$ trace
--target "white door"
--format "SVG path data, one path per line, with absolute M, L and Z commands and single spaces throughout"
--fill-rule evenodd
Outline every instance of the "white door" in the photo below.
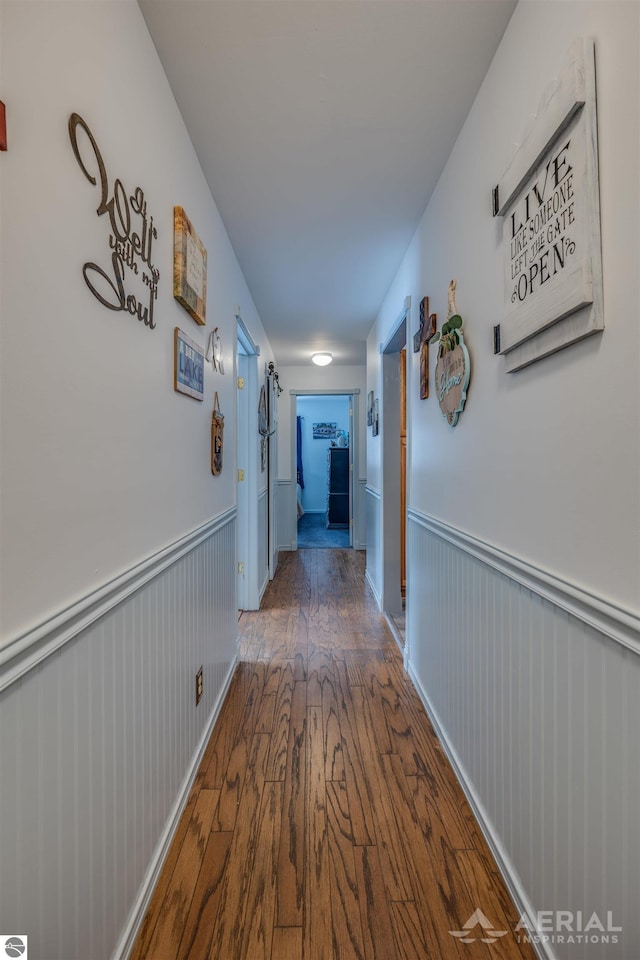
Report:
M 250 552 L 249 521 L 250 511 L 249 490 L 249 412 L 247 403 L 248 357 L 243 351 L 242 345 L 238 340 L 237 387 L 237 561 L 238 578 L 237 585 L 239 609 L 245 610 L 250 608 L 248 585 L 248 575 L 251 568 L 252 558 Z

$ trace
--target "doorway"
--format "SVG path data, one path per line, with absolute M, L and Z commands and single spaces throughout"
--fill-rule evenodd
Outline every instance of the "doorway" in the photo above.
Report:
M 264 576 L 265 558 L 261 558 L 261 539 L 254 534 L 260 527 L 259 507 L 260 497 L 260 470 L 258 445 L 257 400 L 257 370 L 259 348 L 253 341 L 239 315 L 237 313 L 236 374 L 237 397 L 236 436 L 237 462 L 236 487 L 237 491 L 236 548 L 237 572 L 237 602 L 239 610 L 255 610 L 259 608 Z
M 357 442 L 354 409 L 357 398 L 350 391 L 297 391 L 292 393 L 292 462 L 295 466 L 295 537 L 292 541 L 296 549 L 315 548 L 351 548 L 353 544 L 354 514 L 353 464 L 357 461 Z
M 391 335 L 382 348 L 382 489 L 383 496 L 382 547 L 383 558 L 382 609 L 399 646 L 404 650 L 405 644 L 406 562 L 407 467 L 407 332 L 409 321 L 410 299 L 406 299 L 404 309 Z

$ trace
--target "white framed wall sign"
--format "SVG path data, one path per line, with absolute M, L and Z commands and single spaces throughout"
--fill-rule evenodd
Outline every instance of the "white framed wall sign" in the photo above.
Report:
M 602 285 L 595 74 L 595 51 L 593 41 L 580 38 L 573 42 L 557 79 L 548 87 L 534 120 L 493 194 L 493 216 L 503 216 L 504 316 L 494 331 L 494 352 L 504 355 L 506 372 L 516 371 L 604 328 Z

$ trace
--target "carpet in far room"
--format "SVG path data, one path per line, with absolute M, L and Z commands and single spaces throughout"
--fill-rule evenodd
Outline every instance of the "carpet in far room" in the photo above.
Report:
M 298 533 L 298 548 L 349 548 L 349 529 L 328 529 L 326 525 L 326 513 L 305 513 L 298 521 L 297 529 Z

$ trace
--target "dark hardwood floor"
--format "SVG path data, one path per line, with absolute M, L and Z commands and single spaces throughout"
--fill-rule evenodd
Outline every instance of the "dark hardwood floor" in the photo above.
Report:
M 402 658 L 364 583 L 364 554 L 346 550 L 306 550 L 284 554 L 259 612 L 241 615 L 240 661 L 134 948 L 132 960 L 347 960 L 506 960 L 535 957 L 530 946 L 518 943 L 514 930 L 518 917 L 475 820 L 402 663 Z M 470 929 L 466 944 L 448 932 L 459 931 L 478 908 L 497 930 Z

